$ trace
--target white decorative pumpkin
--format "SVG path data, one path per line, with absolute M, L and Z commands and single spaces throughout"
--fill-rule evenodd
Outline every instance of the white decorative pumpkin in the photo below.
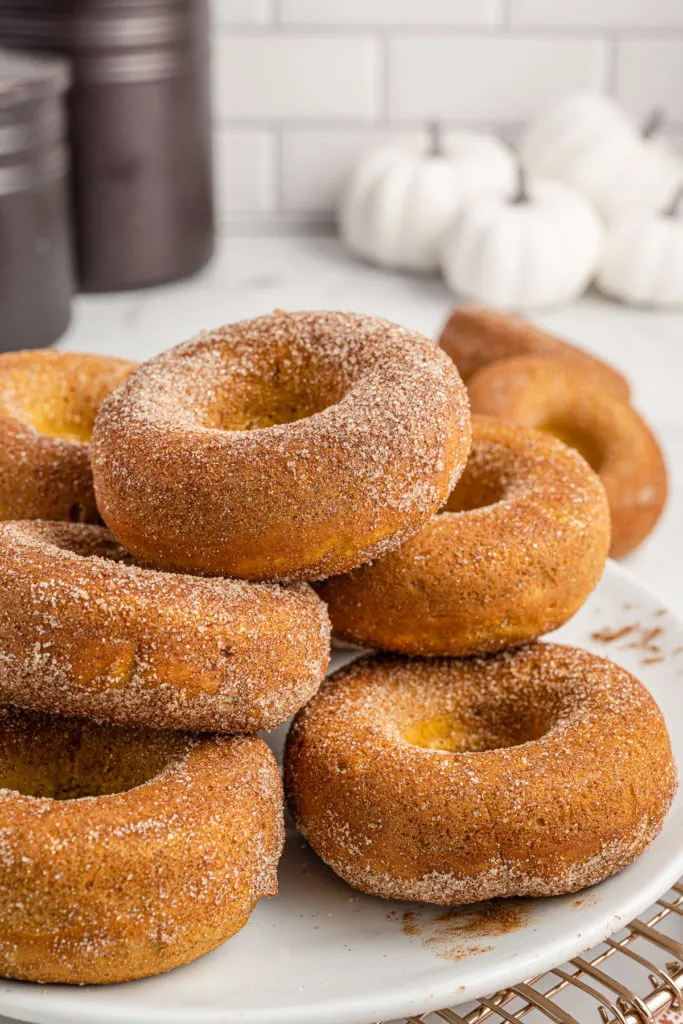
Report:
M 607 220 L 632 206 L 659 210 L 683 172 L 683 163 L 660 137 L 662 117 L 656 112 L 639 131 L 618 104 L 605 96 L 589 94 L 570 97 L 551 108 L 530 125 L 519 141 L 519 156 L 529 174 L 564 181 L 591 201 Z
M 639 210 L 654 212 L 661 210 L 667 199 L 676 189 L 678 184 L 683 178 L 683 162 L 677 154 L 661 140 L 653 136 L 643 140 L 630 161 L 623 169 L 610 188 L 606 189 L 601 199 L 599 208 L 605 219 L 612 220 L 622 214 Z
M 466 198 L 478 194 L 509 195 L 515 188 L 518 171 L 518 161 L 511 148 L 495 136 L 483 132 L 460 130 L 445 135 L 442 144 L 444 153 L 455 162 L 461 190 Z
M 679 188 L 668 208 L 658 214 L 646 211 L 636 211 L 622 216 L 611 225 L 606 238 L 603 258 L 597 280 L 598 286 L 605 294 L 631 304 L 667 308 L 683 307 L 683 188 Z
M 514 177 L 514 159 L 506 146 L 494 138 L 475 133 L 459 133 L 451 138 L 448 152 L 442 145 L 438 128 L 434 126 L 430 150 L 394 146 L 381 148 L 362 160 L 353 174 L 340 208 L 339 223 L 341 237 L 352 252 L 372 262 L 391 268 L 428 272 L 437 268 L 444 235 L 465 198 L 479 192 L 506 194 Z
M 527 186 L 521 171 L 519 188 L 514 198 L 478 197 L 467 202 L 449 232 L 442 255 L 442 270 L 449 287 L 457 294 L 496 308 L 513 311 L 546 308 L 568 303 L 582 293 L 594 275 L 601 254 L 603 230 L 598 216 L 586 200 L 561 182 L 536 181 Z

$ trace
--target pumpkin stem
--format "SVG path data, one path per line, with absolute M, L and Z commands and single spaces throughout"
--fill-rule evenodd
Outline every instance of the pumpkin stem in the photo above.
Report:
M 661 108 L 655 108 L 650 113 L 641 128 L 641 135 L 643 139 L 648 139 L 659 134 L 665 119 L 664 112 Z
M 525 203 L 530 201 L 525 170 L 521 163 L 518 163 L 517 172 L 517 193 L 512 197 L 511 202 L 515 204 Z
M 443 155 L 441 128 L 439 123 L 435 121 L 428 124 L 428 130 L 430 142 L 428 151 L 428 155 L 434 157 L 438 157 Z
M 673 196 L 671 201 L 662 212 L 662 215 L 666 217 L 676 217 L 679 213 L 681 203 L 683 200 L 683 184 L 680 184 Z

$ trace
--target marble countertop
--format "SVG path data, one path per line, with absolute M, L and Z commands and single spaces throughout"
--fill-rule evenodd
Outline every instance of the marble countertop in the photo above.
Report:
M 59 347 L 143 359 L 189 337 L 201 329 L 279 308 L 340 308 L 381 315 L 436 337 L 454 300 L 437 278 L 416 278 L 380 271 L 352 260 L 333 237 L 301 237 L 261 237 L 222 239 L 210 267 L 189 281 L 140 292 L 98 296 L 80 296 L 76 301 L 72 324 Z M 538 322 L 610 361 L 627 374 L 633 382 L 635 402 L 658 435 L 664 447 L 671 476 L 671 500 L 657 529 L 625 563 L 683 615 L 683 322 L 683 315 L 632 310 L 591 294 L 572 307 L 538 316 Z

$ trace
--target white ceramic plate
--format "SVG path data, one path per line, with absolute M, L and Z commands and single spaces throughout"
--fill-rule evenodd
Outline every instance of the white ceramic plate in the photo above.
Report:
M 660 836 L 636 863 L 617 876 L 578 896 L 514 902 L 507 913 L 482 914 L 480 907 L 464 919 L 413 904 L 383 901 L 357 894 L 328 869 L 291 833 L 280 869 L 281 891 L 277 899 L 261 901 L 244 931 L 222 947 L 188 966 L 155 978 L 116 986 L 80 988 L 0 981 L 0 1013 L 23 1021 L 68 1024 L 300 1024 L 364 1024 L 463 1002 L 533 976 L 595 944 L 649 906 L 683 873 L 683 795 L 680 791 Z M 576 618 L 557 634 L 557 638 L 607 656 L 634 672 L 651 690 L 665 714 L 679 765 L 683 758 L 683 624 L 624 569 L 610 564 L 597 590 Z M 271 735 L 274 748 L 280 745 L 284 729 Z M 336 666 L 353 655 L 336 653 Z

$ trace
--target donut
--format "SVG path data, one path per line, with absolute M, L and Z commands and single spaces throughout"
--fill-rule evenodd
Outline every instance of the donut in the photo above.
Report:
M 136 559 L 161 569 L 257 580 L 308 580 L 344 571 L 384 553 L 418 530 L 441 504 L 464 466 L 471 437 L 466 392 L 452 364 L 427 338 L 387 321 L 350 313 L 324 312 L 276 313 L 204 333 L 144 364 L 100 409 L 93 434 L 93 468 L 98 505 L 105 522 Z
M 630 384 L 616 369 L 579 348 L 528 322 L 475 305 L 464 305 L 455 308 L 443 329 L 439 344 L 455 363 L 463 380 L 467 383 L 478 370 L 498 360 L 524 355 L 544 356 L 569 363 L 603 385 L 624 401 L 629 401 Z
M 282 789 L 277 765 L 267 745 L 256 736 L 217 737 L 156 730 L 145 731 L 4 708 L 0 709 L 0 812 L 2 819 L 2 856 L 0 860 L 0 976 L 23 980 L 75 984 L 103 984 L 150 976 L 189 962 L 229 939 L 245 925 L 259 897 L 277 895 L 277 865 L 283 845 Z
M 81 716 L 123 725 L 235 733 L 268 729 L 284 722 L 316 692 L 328 666 L 330 625 L 324 604 L 307 584 L 277 585 L 163 573 L 130 565 L 126 553 L 105 528 L 83 524 L 26 521 L 0 523 L 0 702 L 52 713 Z
M 494 651 L 533 639 L 562 625 L 580 608 L 602 575 L 610 541 L 609 512 L 603 487 L 595 473 L 577 453 L 550 436 L 485 417 L 474 416 L 472 450 L 464 472 L 442 511 L 402 546 L 377 561 L 316 585 L 317 591 L 327 603 L 335 637 L 358 645 L 413 655 L 434 656 L 460 656 Z
M 121 359 L 49 350 L 34 350 L 0 354 L 0 519 L 44 519 L 89 522 L 99 521 L 93 490 L 89 443 L 96 412 L 102 400 L 130 374 L 138 364 Z
M 465 904 L 495 897 L 548 896 L 577 891 L 615 874 L 636 858 L 657 834 L 676 790 L 676 771 L 664 719 L 650 694 L 640 682 L 619 666 L 573 647 L 534 643 L 493 656 L 465 659 L 413 660 L 389 656 L 363 658 L 336 672 L 294 720 L 285 747 L 285 792 L 296 825 L 316 853 L 351 886 L 371 895 L 449 905 Z
M 597 379 L 588 377 L 581 368 L 546 359 L 529 356 L 499 362 L 481 370 L 470 380 L 470 394 L 473 411 L 512 421 L 553 434 L 579 451 L 599 475 L 606 491 L 611 515 L 612 531 L 611 556 L 619 558 L 636 548 L 653 529 L 665 507 L 667 496 L 667 474 L 664 459 L 657 441 L 639 413 L 628 403 L 620 399 Z

